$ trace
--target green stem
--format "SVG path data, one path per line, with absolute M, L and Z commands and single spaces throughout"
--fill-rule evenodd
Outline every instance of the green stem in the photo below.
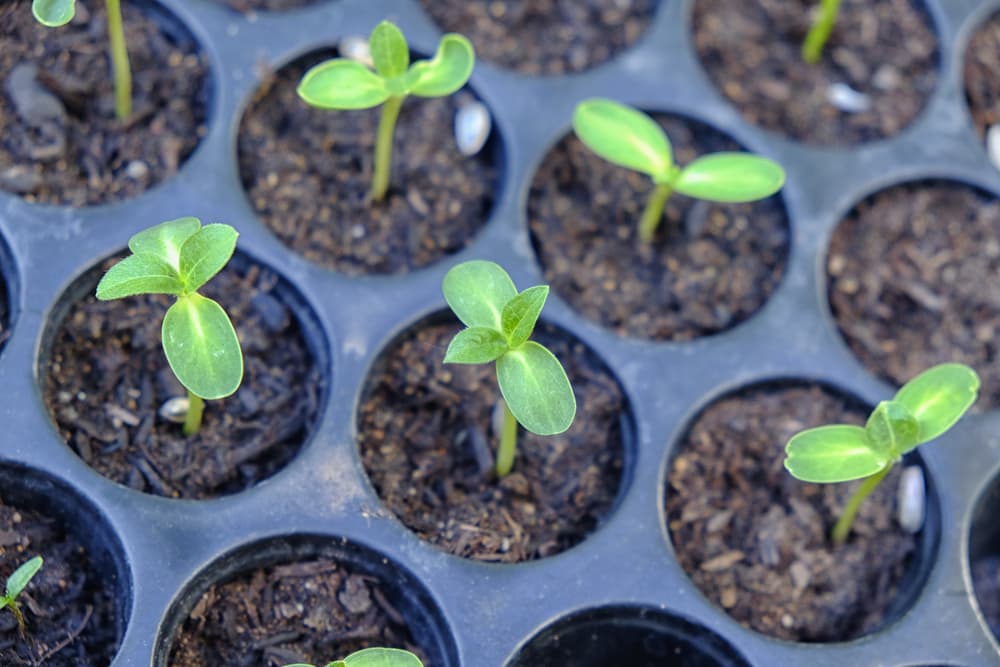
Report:
M 201 424 L 204 407 L 204 402 L 202 398 L 188 390 L 188 400 L 189 404 L 188 409 L 183 426 L 183 433 L 188 436 L 194 435 L 199 429 Z
M 120 5 L 120 0 L 106 0 L 109 42 L 115 93 L 115 106 L 116 116 L 121 120 L 126 120 L 131 113 L 132 82 Z
M 511 472 L 516 449 L 517 428 L 518 424 L 514 416 L 505 401 L 502 398 L 498 401 L 503 404 L 504 414 L 503 424 L 500 436 L 500 441 L 497 453 L 495 469 L 499 478 L 502 478 Z
M 835 545 L 840 546 L 846 541 L 855 517 L 862 502 L 877 486 L 892 468 L 891 463 L 879 472 L 864 479 L 847 503 L 843 512 L 832 530 L 831 537 Z
M 642 214 L 639 225 L 639 237 L 642 243 L 647 244 L 651 243 L 653 238 L 654 233 L 662 217 L 665 203 L 671 194 L 673 189 L 671 184 L 658 184 L 652 193 Z
M 394 130 L 401 106 L 405 96 L 392 96 L 387 99 L 383 106 L 377 131 L 371 196 L 374 201 L 381 201 L 388 191 Z
M 821 0 L 820 11 L 804 40 L 802 47 L 802 59 L 809 64 L 815 64 L 819 59 L 836 22 L 839 11 L 840 0 Z

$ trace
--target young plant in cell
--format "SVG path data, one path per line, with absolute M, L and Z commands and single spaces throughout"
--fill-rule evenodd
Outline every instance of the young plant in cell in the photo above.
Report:
M 423 664 L 417 656 L 406 650 L 390 648 L 368 648 L 351 654 L 344 659 L 327 663 L 325 667 L 423 667 Z M 287 667 L 315 667 L 311 664 L 296 663 L 283 666 Z
M 980 380 L 972 369 L 962 364 L 950 363 L 932 367 L 909 381 L 888 401 L 881 401 L 872 412 L 865 427 L 839 424 L 808 429 L 793 436 L 786 445 L 785 468 L 796 478 L 806 482 L 833 483 L 859 479 L 863 481 L 848 502 L 832 531 L 832 541 L 839 545 L 846 541 L 855 516 L 861 504 L 904 454 L 942 434 L 954 425 L 976 400 Z
M 498 476 L 502 477 L 510 473 L 516 449 L 517 424 L 538 435 L 553 435 L 567 431 L 575 417 L 576 403 L 571 385 L 560 362 L 547 348 L 529 339 L 548 295 L 549 287 L 544 285 L 530 287 L 519 293 L 509 275 L 497 263 L 476 260 L 463 263 L 450 269 L 443 280 L 442 289 L 445 299 L 459 320 L 467 327 L 454 337 L 447 348 L 444 362 L 470 364 L 496 362 L 496 372 L 501 394 L 498 407 L 502 406 L 504 417 L 495 467 Z
M 243 375 L 243 358 L 236 332 L 227 314 L 218 303 L 199 294 L 197 290 L 222 269 L 233 255 L 238 234 L 232 226 L 221 224 L 202 225 L 198 218 L 187 217 L 162 223 L 135 235 L 129 241 L 130 255 L 112 266 L 103 277 L 97 288 L 97 299 L 108 300 L 141 294 L 171 294 L 177 299 L 167 310 L 162 323 L 162 344 L 169 366 L 188 393 L 188 408 L 183 427 L 185 435 L 193 435 L 200 427 L 205 399 L 219 399 L 233 394 L 240 385 Z
M 127 119 L 131 114 L 132 80 L 126 44 L 120 4 L 120 0 L 106 0 L 106 7 L 110 56 L 115 95 L 115 115 L 121 120 Z M 32 0 L 32 11 L 36 20 L 48 27 L 60 27 L 70 22 L 75 14 L 75 0 Z
M 662 217 L 665 203 L 674 191 L 695 198 L 726 203 L 740 203 L 763 199 L 777 192 L 784 184 L 785 174 L 781 167 L 773 161 L 747 153 L 722 152 L 701 156 L 683 168 L 674 163 L 671 144 L 663 129 L 649 116 L 631 107 L 606 99 L 588 99 L 576 106 L 572 122 L 575 133 L 588 148 L 611 163 L 644 173 L 651 177 L 655 186 L 639 221 L 639 237 L 643 243 L 650 243 Z
M 841 0 L 820 0 L 817 14 L 802 44 L 802 59 L 809 64 L 815 64 L 819 59 L 836 22 L 839 12 Z
M 35 575 L 41 569 L 44 559 L 40 556 L 35 556 L 21 565 L 7 578 L 4 595 L 0 597 L 0 609 L 7 608 L 13 613 L 17 621 L 19 629 L 23 635 L 25 628 L 23 615 L 17 603 L 17 598 Z
M 312 68 L 305 74 L 297 89 L 298 95 L 311 106 L 324 109 L 347 110 L 365 109 L 383 105 L 376 137 L 371 196 L 374 201 L 381 201 L 388 192 L 394 129 L 403 102 L 409 94 L 424 97 L 441 97 L 449 95 L 460 89 L 469 80 L 475 61 L 474 51 L 470 42 L 462 35 L 451 33 L 443 35 L 433 59 L 410 63 L 409 47 L 401 31 L 392 22 L 382 21 L 372 31 L 368 43 L 374 71 L 360 62 L 344 58 L 331 59 Z

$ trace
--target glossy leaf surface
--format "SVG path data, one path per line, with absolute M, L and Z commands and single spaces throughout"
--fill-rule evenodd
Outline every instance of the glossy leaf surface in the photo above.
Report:
M 401 31 L 392 23 L 388 21 L 382 21 L 375 27 L 369 38 L 369 50 L 376 70 L 382 77 L 393 78 L 403 75 L 409 66 L 409 49 L 406 41 Z
M 915 446 L 937 437 L 954 425 L 976 400 L 980 383 L 979 377 L 974 370 L 962 364 L 948 363 L 935 366 L 923 372 L 905 384 L 895 395 L 894 400 L 905 406 L 914 415 L 919 427 L 919 436 Z
M 588 148 L 609 162 L 650 175 L 655 180 L 659 182 L 670 177 L 673 165 L 671 145 L 663 129 L 649 116 L 633 108 L 605 99 L 589 99 L 579 104 L 575 109 L 572 122 L 575 133 Z
M 865 430 L 869 445 L 889 460 L 895 460 L 904 452 L 916 446 L 918 435 L 918 423 L 908 409 L 900 403 L 893 401 L 882 401 L 875 408 L 868 419 Z
M 504 269 L 495 263 L 483 260 L 473 260 L 453 266 L 443 278 L 442 291 L 446 301 L 462 323 L 469 327 L 486 327 L 502 332 L 502 313 L 506 304 L 517 295 L 517 290 L 512 280 Z
M 499 331 L 486 327 L 471 327 L 458 332 L 450 342 L 444 358 L 444 363 L 478 364 L 494 361 L 508 349 L 507 341 Z
M 507 302 L 502 311 L 501 317 L 503 333 L 510 347 L 515 348 L 526 342 L 532 332 L 547 298 L 549 291 L 549 286 L 542 285 L 528 288 Z
M 407 92 L 422 97 L 436 97 L 448 95 L 460 89 L 470 78 L 475 62 L 474 50 L 469 40 L 460 34 L 450 33 L 443 36 L 433 59 L 419 61 L 413 64 L 407 75 Z
M 384 79 L 361 63 L 351 60 L 339 58 L 327 61 L 311 68 L 304 76 L 297 89 L 297 94 L 307 103 L 315 107 L 327 109 L 364 109 L 376 106 L 384 102 L 390 95 Z
M 796 478 L 804 481 L 824 483 L 839 482 L 867 477 L 881 470 L 890 463 L 890 459 L 871 446 L 862 427 L 850 425 L 829 425 L 802 431 L 791 438 L 786 446 L 785 468 Z
M 345 667 L 423 667 L 422 663 L 414 654 L 404 650 L 389 648 L 367 648 L 350 655 L 342 661 Z
M 146 254 L 158 256 L 179 272 L 181 248 L 186 240 L 198 232 L 201 228 L 201 222 L 195 217 L 184 217 L 159 224 L 136 234 L 131 237 L 128 244 L 130 250 L 136 254 Z
M 238 234 L 232 226 L 221 224 L 211 224 L 203 227 L 184 242 L 180 254 L 180 278 L 187 291 L 195 291 L 220 271 L 228 262 L 234 253 Z
M 147 293 L 178 294 L 183 293 L 183 287 L 175 269 L 157 256 L 148 254 L 135 254 L 122 259 L 107 271 L 97 286 L 96 295 L 99 300 L 109 300 Z
M 219 303 L 195 293 L 180 297 L 168 310 L 162 323 L 162 341 L 168 362 L 181 384 L 193 393 L 205 399 L 216 399 L 231 395 L 239 387 L 243 374 L 243 359 L 238 338 L 231 322 Z
M 754 201 L 765 198 L 777 192 L 784 183 L 785 173 L 777 163 L 762 157 L 745 153 L 731 152 L 721 152 L 700 157 L 681 170 L 673 185 L 675 191 L 689 196 L 718 202 L 737 203 Z
M 518 422 L 528 430 L 539 435 L 551 435 L 561 433 L 569 428 L 575 416 L 576 404 L 572 388 L 561 364 L 549 350 L 537 343 L 530 341 L 517 348 L 507 352 L 497 360 L 497 376 L 503 398 Z
M 32 13 L 37 21 L 48 27 L 57 27 L 62 26 L 70 22 L 73 18 L 75 14 L 75 0 L 33 0 L 32 5 Z

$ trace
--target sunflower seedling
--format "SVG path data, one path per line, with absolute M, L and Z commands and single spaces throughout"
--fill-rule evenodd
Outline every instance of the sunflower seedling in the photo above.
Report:
M 819 59 L 836 22 L 839 12 L 841 0 L 820 0 L 816 16 L 802 44 L 802 59 L 809 64 L 815 64 Z
M 538 435 L 553 435 L 567 431 L 575 417 L 576 403 L 572 388 L 560 362 L 546 347 L 529 340 L 550 289 L 544 285 L 530 287 L 519 293 L 506 271 L 494 262 L 475 260 L 457 265 L 448 271 L 441 285 L 444 297 L 456 316 L 467 328 L 459 332 L 450 342 L 444 359 L 445 363 L 479 364 L 495 361 L 504 415 L 495 467 L 498 477 L 510 473 L 516 449 L 517 424 Z
M 786 445 L 785 468 L 796 478 L 806 482 L 833 483 L 859 479 L 864 479 L 848 502 L 832 531 L 832 541 L 838 545 L 845 543 L 860 505 L 905 453 L 941 435 L 957 422 L 975 401 L 980 382 L 975 372 L 965 365 L 950 363 L 932 367 L 909 381 L 888 401 L 881 401 L 872 412 L 865 427 L 839 424 L 808 429 L 793 436 Z
M 24 634 L 25 624 L 23 616 L 17 603 L 17 598 L 35 575 L 41 569 L 44 559 L 40 556 L 35 556 L 17 568 L 6 580 L 5 593 L 0 599 L 0 608 L 9 608 L 16 618 L 20 632 Z
M 423 664 L 416 655 L 406 650 L 389 648 L 368 648 L 351 654 L 344 659 L 327 663 L 326 667 L 423 667 Z M 296 663 L 283 666 L 287 667 L 315 667 L 311 664 Z
M 781 167 L 772 161 L 752 154 L 736 152 L 720 152 L 699 157 L 684 168 L 674 164 L 671 144 L 663 129 L 649 116 L 633 108 L 605 99 L 590 99 L 582 102 L 576 107 L 573 117 L 573 127 L 576 134 L 589 149 L 611 163 L 644 173 L 651 177 L 655 186 L 639 221 L 639 238 L 644 243 L 650 243 L 662 216 L 665 203 L 673 192 L 704 200 L 727 203 L 741 203 L 763 199 L 777 192 L 784 184 L 785 174 Z
M 162 323 L 162 344 L 168 363 L 179 381 L 187 390 L 189 403 L 183 429 L 186 436 L 196 433 L 201 423 L 204 399 L 217 399 L 232 395 L 240 385 L 243 375 L 243 359 L 239 341 L 230 319 L 218 303 L 196 292 L 224 267 L 234 252 L 238 233 L 230 225 L 212 224 L 203 227 L 197 218 L 186 217 L 162 223 L 133 236 L 128 244 L 132 254 L 112 266 L 103 277 L 97 288 L 97 299 L 108 300 L 141 294 L 170 294 L 178 298 L 167 310 Z
M 376 137 L 371 196 L 374 201 L 381 201 L 388 192 L 394 129 L 403 102 L 408 95 L 423 97 L 444 97 L 460 89 L 470 77 L 475 59 L 473 47 L 464 36 L 452 33 L 443 35 L 433 59 L 410 63 L 409 47 L 402 33 L 393 23 L 382 21 L 372 31 L 368 44 L 374 70 L 359 62 L 344 58 L 331 59 L 312 68 L 305 74 L 297 89 L 298 95 L 309 105 L 322 109 L 351 110 L 371 108 L 383 104 Z

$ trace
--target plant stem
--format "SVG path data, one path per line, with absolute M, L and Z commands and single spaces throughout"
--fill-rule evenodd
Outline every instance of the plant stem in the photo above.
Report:
M 502 398 L 498 400 L 503 404 L 504 414 L 503 424 L 500 436 L 500 441 L 497 453 L 495 469 L 498 477 L 502 478 L 511 472 L 516 449 L 517 429 L 518 424 L 514 416 L 505 402 Z
M 821 0 L 820 11 L 803 42 L 802 49 L 802 59 L 809 64 L 815 64 L 819 59 L 836 22 L 840 5 L 840 0 Z
M 832 530 L 831 537 L 835 545 L 840 546 L 845 542 L 848 536 L 856 514 L 862 502 L 876 487 L 892 468 L 890 463 L 881 471 L 864 479 L 847 503 L 843 512 Z
M 203 399 L 188 390 L 188 399 L 189 405 L 183 426 L 183 433 L 188 436 L 194 435 L 199 430 L 202 420 L 204 405 Z
M 120 0 L 106 0 L 108 31 L 115 95 L 115 111 L 119 120 L 126 120 L 131 113 L 132 82 L 120 5 Z
M 395 125 L 405 96 L 391 96 L 386 101 L 383 106 L 377 131 L 371 195 L 374 201 L 381 201 L 387 193 L 391 168 L 392 145 Z
M 642 214 L 639 225 L 639 237 L 642 243 L 647 244 L 651 243 L 653 238 L 654 233 L 662 217 L 665 203 L 671 194 L 673 189 L 671 184 L 658 184 L 652 193 Z

